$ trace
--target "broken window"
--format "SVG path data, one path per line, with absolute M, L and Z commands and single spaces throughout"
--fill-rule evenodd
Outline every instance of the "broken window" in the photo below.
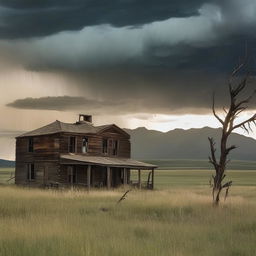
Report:
M 88 142 L 88 138 L 87 137 L 83 137 L 82 142 L 82 153 L 88 153 L 88 145 L 89 147 Z

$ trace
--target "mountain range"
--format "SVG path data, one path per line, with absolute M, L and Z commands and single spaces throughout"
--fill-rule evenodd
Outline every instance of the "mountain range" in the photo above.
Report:
M 162 132 L 153 130 L 149 130 L 143 127 L 132 130 L 128 129 L 124 129 L 131 135 L 132 157 L 138 159 L 208 159 L 210 152 L 208 137 L 212 137 L 216 140 L 217 155 L 218 153 L 218 149 L 221 133 L 221 129 L 217 129 L 206 127 L 198 129 L 191 129 L 187 130 L 179 129 L 172 130 L 168 132 Z M 250 137 L 248 137 L 234 133 L 230 137 L 229 144 L 238 146 L 230 154 L 230 159 L 256 161 L 256 140 Z
M 207 160 L 210 152 L 208 137 L 212 137 L 216 140 L 217 155 L 218 153 L 218 149 L 221 133 L 221 129 L 217 129 L 206 127 L 198 129 L 188 129 L 190 130 L 177 129 L 166 132 L 162 132 L 153 130 L 149 130 L 143 127 L 139 128 L 133 129 L 125 129 L 131 136 L 131 143 L 132 147 L 131 154 L 132 158 L 145 160 L 160 159 L 203 159 Z M 234 133 L 230 137 L 229 145 L 237 145 L 237 148 L 230 153 L 230 159 L 235 160 L 256 161 L 256 140 L 253 138 Z M 13 136 L 8 137 L 1 135 L 0 139 L 3 150 L 1 153 L 8 152 L 14 152 L 15 141 Z M 0 160 L 0 167 L 10 167 L 14 166 L 14 161 Z
M 0 159 L 0 168 L 11 168 L 15 167 L 15 162 L 13 161 L 6 160 Z

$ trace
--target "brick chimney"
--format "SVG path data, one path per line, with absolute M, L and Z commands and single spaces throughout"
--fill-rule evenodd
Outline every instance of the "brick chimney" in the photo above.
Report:
M 79 123 L 87 122 L 92 123 L 92 115 L 79 114 Z

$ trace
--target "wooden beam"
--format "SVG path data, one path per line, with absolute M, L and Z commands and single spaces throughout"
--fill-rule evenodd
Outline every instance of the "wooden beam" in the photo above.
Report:
M 107 189 L 110 189 L 111 187 L 111 171 L 110 167 L 107 167 Z
M 127 185 L 127 169 L 125 168 L 123 169 L 124 175 L 124 185 Z
M 140 190 L 141 188 L 141 171 L 142 170 L 138 169 L 138 184 Z
M 71 178 L 70 179 L 71 189 L 73 189 L 73 175 L 74 171 L 73 168 L 75 167 L 71 166 L 70 168 L 70 172 Z
M 91 180 L 91 165 L 88 165 L 87 168 L 87 187 L 88 193 L 90 190 L 91 181 L 90 183 Z
M 152 191 L 154 188 L 154 168 L 152 168 Z

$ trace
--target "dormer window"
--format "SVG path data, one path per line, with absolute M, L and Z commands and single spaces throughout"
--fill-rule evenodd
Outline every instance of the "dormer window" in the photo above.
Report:
M 88 153 L 88 146 L 89 146 L 88 142 L 88 138 L 87 137 L 83 137 L 82 142 L 82 153 Z
M 28 141 L 28 152 L 31 152 L 31 154 L 34 150 L 34 143 L 33 138 L 29 138 Z
M 108 139 L 106 139 L 104 138 L 102 142 L 102 152 L 103 154 L 107 154 L 108 152 Z
M 75 153 L 76 151 L 76 137 L 72 136 L 73 137 L 69 137 L 69 153 Z

